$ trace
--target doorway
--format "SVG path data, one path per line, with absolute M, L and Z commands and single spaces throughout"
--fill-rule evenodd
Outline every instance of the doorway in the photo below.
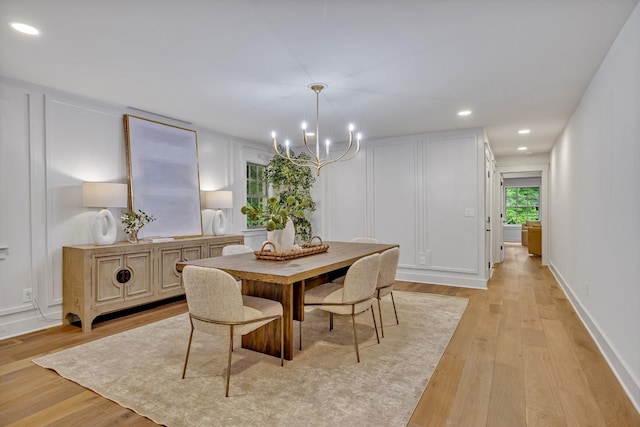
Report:
M 548 177 L 549 164 L 540 164 L 536 165 L 498 166 L 497 171 L 503 184 L 499 188 L 494 196 L 499 197 L 501 209 L 499 214 L 502 221 L 500 228 L 502 232 L 496 234 L 500 239 L 499 243 L 500 249 L 500 261 L 504 260 L 504 245 L 505 241 L 514 241 L 514 233 L 520 233 L 520 226 L 515 226 L 512 231 L 507 227 L 506 209 L 504 203 L 504 188 L 510 180 L 519 180 L 521 183 L 531 185 L 539 185 L 539 198 L 538 202 L 539 214 L 539 219 L 542 224 L 542 265 L 548 265 L 548 233 L 549 227 L 548 208 L 549 204 Z M 519 181 L 510 181 L 514 184 Z

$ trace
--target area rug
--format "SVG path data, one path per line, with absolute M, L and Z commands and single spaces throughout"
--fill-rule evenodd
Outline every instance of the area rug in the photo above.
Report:
M 332 426 L 340 425 L 403 426 L 407 424 L 467 305 L 467 299 L 428 294 L 394 291 L 400 324 L 396 326 L 391 299 L 383 299 L 384 338 L 377 344 L 370 312 L 356 316 L 361 362 L 357 364 L 350 316 L 335 316 L 334 331 L 328 331 L 328 313 L 315 309 L 307 309 L 303 326 L 303 349 L 299 352 L 296 338 L 294 358 L 281 367 L 279 359 L 235 346 L 231 371 L 230 398 L 223 397 L 228 344 L 227 339 L 195 332 L 186 378 L 181 377 L 189 333 L 189 318 L 184 314 L 35 359 L 34 362 L 160 424 L 171 426 Z M 298 321 L 293 332 L 298 336 Z

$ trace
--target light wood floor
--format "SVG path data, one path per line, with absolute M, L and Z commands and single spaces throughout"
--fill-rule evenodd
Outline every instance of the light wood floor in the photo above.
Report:
M 640 416 L 627 397 L 548 269 L 540 266 L 540 258 L 529 256 L 521 245 L 507 245 L 505 261 L 497 267 L 486 291 L 403 282 L 398 282 L 396 289 L 459 296 L 469 298 L 469 305 L 442 359 L 411 418 L 409 426 L 640 426 Z M 61 426 L 154 425 L 151 421 L 32 363 L 31 359 L 45 353 L 73 346 L 185 312 L 186 302 L 178 301 L 149 310 L 97 323 L 90 334 L 83 334 L 77 326 L 60 326 L 0 342 L 0 426 L 57 425 Z

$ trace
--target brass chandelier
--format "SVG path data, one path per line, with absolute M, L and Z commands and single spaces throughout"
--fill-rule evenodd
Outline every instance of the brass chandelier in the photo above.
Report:
M 320 144 L 319 121 L 319 94 L 328 85 L 321 83 L 313 83 L 308 86 L 316 95 L 316 114 L 315 151 L 308 145 L 308 136 L 315 135 L 307 132 L 307 126 L 306 122 L 302 122 L 302 133 L 304 145 L 310 155 L 310 159 L 300 159 L 291 157 L 290 152 L 290 141 L 285 139 L 285 147 L 283 153 L 277 144 L 275 131 L 272 132 L 272 138 L 273 148 L 277 155 L 289 160 L 292 163 L 298 166 L 308 166 L 316 169 L 317 175 L 320 176 L 320 170 L 323 166 L 340 161 L 346 161 L 355 157 L 360 150 L 361 136 L 360 132 L 356 134 L 356 150 L 352 152 L 355 128 L 353 124 L 348 124 L 349 140 L 347 148 L 343 153 L 336 157 L 330 157 L 330 140 L 326 139 L 324 143 L 324 150 L 321 150 Z

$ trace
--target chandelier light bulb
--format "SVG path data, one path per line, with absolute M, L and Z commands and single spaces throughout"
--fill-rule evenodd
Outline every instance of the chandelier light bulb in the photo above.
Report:
M 307 124 L 306 122 L 302 122 L 301 128 L 304 130 L 308 129 L 307 128 Z
M 349 131 L 354 131 L 355 129 L 354 125 L 353 124 L 349 124 Z
M 358 141 L 362 138 L 362 137 L 361 133 L 357 133 L 356 137 Z
M 275 138 L 276 136 L 276 132 L 274 131 L 273 130 L 271 134 L 272 138 Z

